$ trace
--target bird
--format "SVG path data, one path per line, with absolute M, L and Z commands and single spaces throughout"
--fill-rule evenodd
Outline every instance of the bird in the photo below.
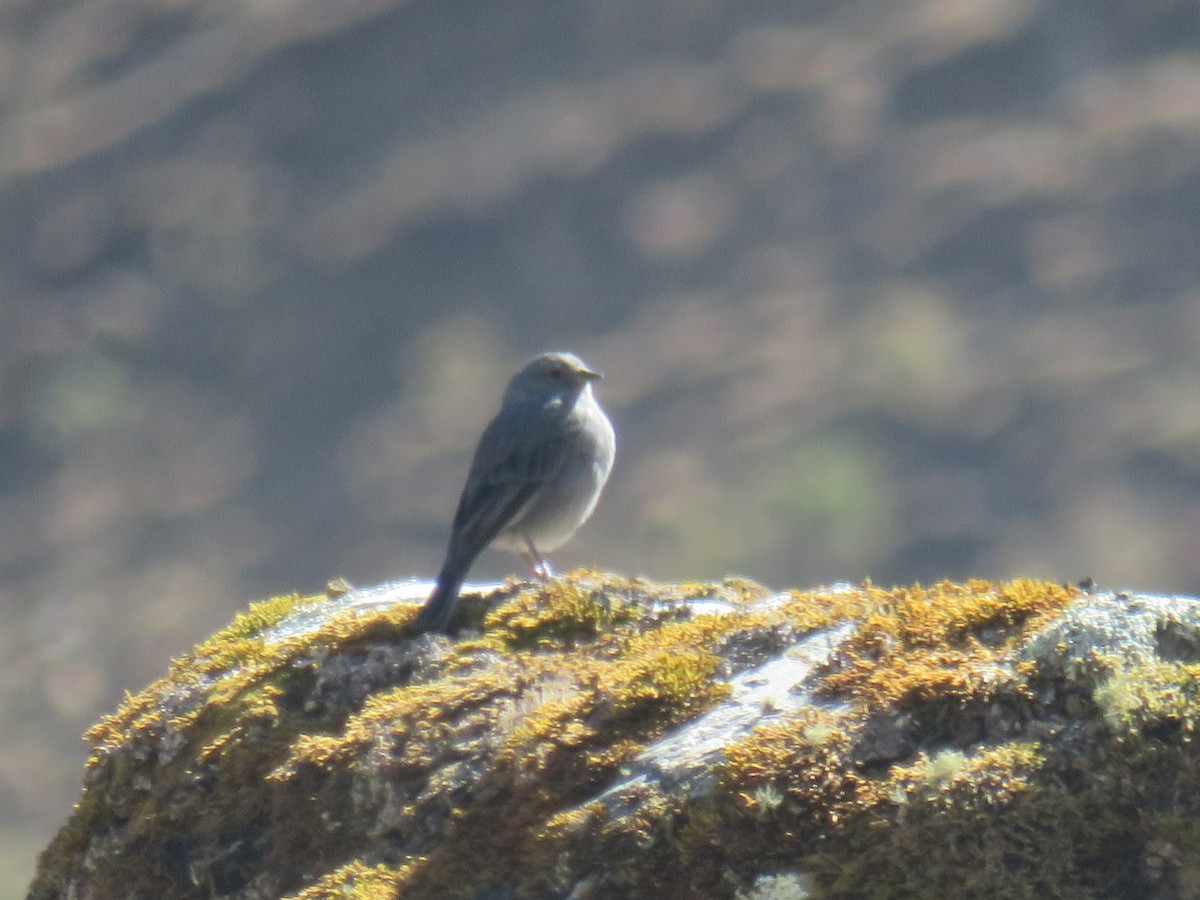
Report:
M 489 545 L 518 554 L 539 578 L 553 576 L 544 555 L 562 546 L 591 515 L 615 463 L 616 440 L 613 425 L 595 398 L 592 385 L 603 377 L 572 352 L 544 352 L 526 363 L 508 382 L 499 410 L 479 440 L 455 514 L 445 558 L 432 593 L 412 625 L 416 632 L 445 632 L 450 625 L 466 575 L 480 553 Z

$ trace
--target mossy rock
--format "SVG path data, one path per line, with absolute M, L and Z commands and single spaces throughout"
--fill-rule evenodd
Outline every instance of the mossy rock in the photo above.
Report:
M 546 584 L 509 583 L 483 596 L 465 596 L 451 637 L 410 634 L 421 586 L 278 598 L 256 605 L 87 733 L 92 749 L 79 806 L 40 859 L 30 898 L 594 897 L 598 898 L 1200 897 L 1200 762 L 1195 743 L 1200 662 L 1200 602 L 1186 598 L 1098 594 L 1044 582 L 942 584 L 885 589 L 873 585 L 775 593 L 742 579 L 715 584 L 665 585 L 578 571 Z

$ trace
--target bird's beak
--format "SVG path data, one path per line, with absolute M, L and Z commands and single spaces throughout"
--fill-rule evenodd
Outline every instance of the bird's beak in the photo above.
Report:
M 581 367 L 579 371 L 579 374 L 589 381 L 597 381 L 602 379 L 603 375 L 601 372 Z

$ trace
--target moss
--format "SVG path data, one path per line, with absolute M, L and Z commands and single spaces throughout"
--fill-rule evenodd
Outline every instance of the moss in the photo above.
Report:
M 657 629 L 636 635 L 626 642 L 616 663 L 600 674 L 597 687 L 604 697 L 609 715 L 616 719 L 646 716 L 667 722 L 675 721 L 728 695 L 728 686 L 714 679 L 722 662 L 708 647 L 732 626 L 726 617 L 704 616 L 688 622 L 672 623 Z
M 792 868 L 810 875 L 820 897 L 868 898 L 949 896 L 964 897 L 1061 897 L 1112 896 L 1096 890 L 1113 868 L 1093 869 L 1118 833 L 1128 828 L 1098 792 L 1069 790 L 1058 765 L 1050 763 L 1038 743 L 1016 741 L 966 754 L 956 751 L 918 757 L 910 766 L 894 766 L 881 776 L 858 775 L 853 764 L 853 734 L 842 732 L 826 745 L 814 747 L 802 740 L 806 718 L 768 728 L 730 754 L 722 774 L 721 793 L 735 811 L 720 817 L 722 821 L 754 822 L 753 829 L 726 830 L 720 844 L 734 854 L 723 863 L 735 869 L 754 845 L 764 849 L 748 871 Z M 766 808 L 760 802 L 768 785 L 773 799 Z
M 882 591 L 867 584 L 862 591 L 795 594 L 776 614 L 789 624 L 822 627 L 857 616 L 857 627 L 813 683 L 820 694 L 838 702 L 828 707 L 812 707 L 759 727 L 746 738 L 727 747 L 714 794 L 686 800 L 633 794 L 625 801 L 640 807 L 637 816 L 579 818 L 560 823 L 563 833 L 589 833 L 588 841 L 558 838 L 571 857 L 619 858 L 639 871 L 626 874 L 632 896 L 722 896 L 751 891 L 762 871 L 798 871 L 820 897 L 1081 897 L 1145 895 L 1164 884 L 1183 884 L 1197 872 L 1189 842 L 1146 844 L 1146 836 L 1177 828 L 1147 810 L 1177 808 L 1165 792 L 1195 791 L 1191 738 L 1192 671 L 1184 665 L 1131 676 L 1130 685 L 1113 685 L 1109 716 L 1122 709 L 1123 729 L 1132 710 L 1141 746 L 1092 730 L 1086 740 L 1046 743 L 1032 735 L 922 752 L 880 767 L 860 763 L 875 717 L 905 709 L 917 718 L 936 704 L 985 706 L 1017 697 L 1032 710 L 1037 701 L 1020 668 L 1008 662 L 1021 641 L 1077 596 L 1069 588 L 1032 582 L 995 585 L 975 583 Z M 1155 883 L 1147 877 L 1141 854 L 1115 851 L 1149 846 L 1163 873 Z M 1126 790 L 1113 790 L 1114 778 L 1140 772 Z M 1101 769 L 1081 779 L 1078 767 L 1102 762 Z M 1053 740 L 1059 726 L 1047 724 L 1038 731 Z
M 289 779 L 304 765 L 327 770 L 350 763 L 384 734 L 396 749 L 393 765 L 418 769 L 426 767 L 447 737 L 448 721 L 497 702 L 502 698 L 515 696 L 521 689 L 523 679 L 508 671 L 498 672 L 489 669 L 465 675 L 452 676 L 436 682 L 398 687 L 369 697 L 360 711 L 349 717 L 338 734 L 303 734 L 292 743 L 286 759 L 270 773 L 269 778 L 276 781 Z
M 811 875 L 820 897 L 1051 897 L 1144 896 L 1195 877 L 1197 853 L 1179 849 L 1200 844 L 1166 838 L 1179 834 L 1177 823 L 1153 811 L 1179 808 L 1181 797 L 1200 798 L 1193 736 L 1197 710 L 1196 668 L 1174 662 L 1117 673 L 1096 695 L 1107 728 L 1080 732 L 1074 741 L 1062 741 L 1052 723 L 1041 727 L 1050 742 L 1018 738 L 962 749 L 950 747 L 874 770 L 858 764 L 873 716 L 899 709 L 919 714 L 938 704 L 983 706 L 1007 695 L 1035 704 L 1031 668 L 1003 665 L 1021 641 L 1073 598 L 1075 592 L 1052 585 L 1021 582 L 997 587 L 975 583 L 881 592 L 866 586 L 866 609 L 856 629 L 817 681 L 819 693 L 847 704 L 803 713 L 758 729 L 752 736 L 728 749 L 718 784 L 718 798 L 730 810 L 716 819 L 739 824 L 709 837 L 724 853 L 710 855 L 710 866 L 738 872 L 753 847 L 768 848 L 748 870 L 793 869 Z M 830 621 L 839 599 L 831 596 L 815 615 Z M 1157 878 L 1147 877 L 1146 854 L 1163 870 Z
M 541 859 L 552 868 L 539 837 L 547 821 L 597 788 L 665 729 L 708 708 L 728 691 L 717 676 L 721 662 L 708 646 L 732 629 L 717 616 L 693 619 L 682 600 L 649 594 L 646 584 L 582 571 L 546 585 L 508 585 L 486 611 L 468 602 L 463 615 L 480 623 L 480 635 L 454 644 L 411 642 L 405 632 L 416 608 L 363 609 L 322 598 L 283 597 L 257 605 L 172 666 L 166 678 L 133 697 L 90 732 L 92 777 L 79 812 L 43 861 L 43 886 L 82 853 L 105 820 L 143 823 L 129 848 L 151 863 L 132 869 L 114 855 L 88 877 L 101 890 L 151 894 L 160 889 L 181 897 L 235 892 L 273 870 L 275 889 L 301 896 L 387 896 L 398 891 L 437 896 L 510 877 L 522 860 Z M 394 659 L 353 705 L 321 702 L 321 691 L 345 689 L 322 679 L 339 660 Z M 414 851 L 401 863 L 360 854 L 400 836 Z M 306 889 L 289 861 L 307 860 L 312 884 Z
M 592 572 L 576 572 L 565 578 L 518 592 L 513 598 L 496 606 L 485 615 L 481 626 L 489 642 L 497 642 L 514 649 L 565 649 L 579 643 L 593 641 L 619 623 L 632 621 L 638 611 L 629 589 L 629 582 L 611 578 L 605 579 Z
M 1023 634 L 1079 596 L 1073 588 L 1043 582 L 1019 581 L 997 585 L 974 581 L 962 585 L 946 582 L 927 588 L 917 586 L 885 590 L 865 585 L 867 612 L 823 679 L 823 691 L 827 696 L 847 697 L 876 708 L 911 705 L 932 699 L 984 697 L 1012 687 L 995 679 L 1001 674 L 987 664 L 998 662 Z
M 1046 667 L 1014 663 L 1023 640 L 1078 596 L 1070 588 L 1030 581 L 792 592 L 781 604 L 757 604 L 764 592 L 749 582 L 659 588 L 640 581 L 580 571 L 546 585 L 509 584 L 490 598 L 465 602 L 459 622 L 479 628 L 457 641 L 408 635 L 415 606 L 361 610 L 333 599 L 286 597 L 255 606 L 93 730 L 87 787 L 75 814 L 43 857 L 31 897 L 68 895 L 72 879 L 85 878 L 93 895 L 204 897 L 245 892 L 299 898 L 354 897 L 555 896 L 589 883 L 599 896 L 745 897 L 770 895 L 768 873 L 823 898 L 1188 896 L 1200 874 L 1200 766 L 1196 755 L 1197 667 L 1182 661 L 1110 668 L 1095 696 L 1078 696 L 1072 719 L 1062 699 L 1047 707 Z M 772 658 L 805 632 L 847 623 L 848 634 L 805 684 L 820 700 L 788 715 L 766 709 L 762 725 L 726 747 L 711 789 L 677 797 L 651 778 L 606 793 L 647 745 L 726 698 L 733 668 Z M 725 615 L 694 615 L 689 600 L 719 599 Z
M 1171 662 L 1163 662 L 1138 666 L 1114 665 L 1113 674 L 1096 689 L 1094 699 L 1110 728 L 1118 735 L 1177 731 L 1183 741 L 1193 741 L 1200 718 L 1200 666 Z
M 355 860 L 320 878 L 317 882 L 298 893 L 290 895 L 283 900 L 389 900 L 398 896 L 398 892 L 407 874 L 403 869 L 398 870 L 383 864 L 369 866 Z
M 811 817 L 810 832 L 792 835 L 799 842 L 816 838 L 820 829 L 834 825 L 842 827 L 878 795 L 870 780 L 858 775 L 852 762 L 853 736 L 848 728 L 849 718 L 836 713 L 807 708 L 799 714 L 759 728 L 746 738 L 731 745 L 726 750 L 724 763 L 718 768 L 718 789 L 729 801 L 738 815 L 762 820 L 804 809 Z M 763 805 L 764 792 L 782 797 L 781 801 Z
M 808 879 L 794 873 L 760 875 L 752 887 L 739 891 L 735 900 L 810 900 L 813 896 Z

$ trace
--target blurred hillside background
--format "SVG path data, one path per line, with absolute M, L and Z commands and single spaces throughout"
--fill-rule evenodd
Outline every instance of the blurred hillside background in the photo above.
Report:
M 591 0 L 587 2 L 374 0 L 7 0 L 0 12 L 0 895 L 19 896 L 41 847 L 79 794 L 84 728 L 256 597 L 319 590 L 335 575 L 359 584 L 435 573 L 472 448 L 513 368 L 540 349 L 572 348 L 608 374 L 600 392 L 620 434 L 617 470 L 595 517 L 553 560 L 560 570 L 583 564 L 664 580 L 746 575 L 779 588 L 869 577 L 881 583 L 1020 575 L 1200 594 L 1200 7 L 1192 0 Z M 472 575 L 495 578 L 520 569 L 517 561 L 489 552 Z

